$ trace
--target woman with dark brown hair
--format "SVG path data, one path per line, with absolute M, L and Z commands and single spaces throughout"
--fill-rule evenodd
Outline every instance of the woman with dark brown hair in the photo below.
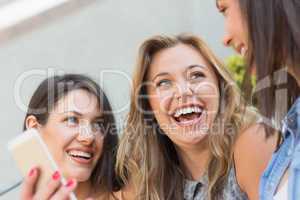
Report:
M 48 185 L 36 191 L 35 185 L 41 172 L 38 167 L 34 167 L 28 174 L 24 181 L 21 196 L 21 200 L 44 199 L 67 199 L 71 191 L 74 191 L 78 199 L 85 199 L 89 197 L 102 200 L 113 199 L 113 193 L 121 188 L 114 173 L 114 169 L 116 158 L 115 153 L 118 143 L 118 136 L 116 130 L 114 118 L 110 104 L 105 94 L 98 85 L 98 84 L 88 77 L 83 75 L 68 74 L 61 76 L 56 76 L 48 78 L 42 82 L 34 93 L 30 101 L 28 111 L 25 118 L 24 125 L 24 130 L 33 128 L 38 130 L 52 155 L 58 166 L 59 170 L 54 173 Z M 60 185 L 61 176 L 68 180 L 67 185 Z
M 217 6 L 220 12 L 224 15 L 225 21 L 225 29 L 224 44 L 232 47 L 245 57 L 248 64 L 248 73 L 255 67 L 257 78 L 256 94 L 258 101 L 258 105 L 262 115 L 266 131 L 266 140 L 274 136 L 278 138 L 277 148 L 274 152 L 272 159 L 262 175 L 260 183 L 260 193 L 259 197 L 261 200 L 278 199 L 286 199 L 295 200 L 300 198 L 300 177 L 299 173 L 300 165 L 300 97 L 300 2 L 296 0 L 217 0 Z M 241 146 L 236 151 L 248 152 L 252 150 L 246 146 Z M 248 182 L 251 186 L 251 177 L 244 176 L 244 183 Z M 244 156 L 246 165 L 249 167 L 247 160 L 248 156 Z

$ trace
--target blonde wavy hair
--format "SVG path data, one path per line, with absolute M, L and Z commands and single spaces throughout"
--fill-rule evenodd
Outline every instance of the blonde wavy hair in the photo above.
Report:
M 256 121 L 256 113 L 246 106 L 232 77 L 225 67 L 216 57 L 204 42 L 199 38 L 195 36 L 186 34 L 176 36 L 154 36 L 144 42 L 140 47 L 136 66 L 133 77 L 133 84 L 130 109 L 123 134 L 122 134 L 117 156 L 117 162 L 116 169 L 118 174 L 125 183 L 135 188 L 136 195 L 136 199 L 151 200 L 183 200 L 184 181 L 186 177 L 173 143 L 165 134 L 161 134 L 161 130 L 154 117 L 147 99 L 147 94 L 145 86 L 147 72 L 155 54 L 162 50 L 170 48 L 180 44 L 184 44 L 192 47 L 198 51 L 208 62 L 213 68 L 218 78 L 220 91 L 220 108 L 216 118 L 215 123 L 219 123 L 220 127 L 217 134 L 208 134 L 209 148 L 211 155 L 207 169 L 209 184 L 207 195 L 210 200 L 217 199 L 222 190 L 232 165 L 233 146 L 239 132 Z M 230 128 L 226 127 L 230 123 Z

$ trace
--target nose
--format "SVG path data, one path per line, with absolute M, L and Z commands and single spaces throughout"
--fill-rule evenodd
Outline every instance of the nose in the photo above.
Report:
M 223 38 L 223 45 L 227 47 L 231 45 L 232 37 L 230 35 L 226 34 Z
M 84 145 L 88 146 L 92 144 L 94 142 L 95 138 L 95 136 L 90 125 L 88 124 L 84 125 L 83 124 L 80 128 L 79 133 L 77 137 L 77 140 Z
M 193 88 L 192 90 L 191 84 L 190 84 L 186 81 L 182 81 L 181 83 L 177 83 L 175 95 L 175 98 L 180 99 L 178 98 L 183 98 L 188 96 L 192 96 L 193 94 Z

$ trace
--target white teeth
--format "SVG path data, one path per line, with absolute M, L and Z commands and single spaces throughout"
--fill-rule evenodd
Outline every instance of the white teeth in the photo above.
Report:
M 195 113 L 201 113 L 202 111 L 202 109 L 201 108 L 197 106 L 192 106 L 194 107 L 189 107 L 178 109 L 175 111 L 174 117 L 178 117 L 183 114 L 189 114 L 194 112 Z
M 67 153 L 71 156 L 78 156 L 87 158 L 91 158 L 92 156 L 92 154 L 90 153 L 85 152 L 81 151 L 74 150 L 70 151 Z
M 244 57 L 246 55 L 247 49 L 244 47 L 242 47 L 241 50 L 241 55 Z

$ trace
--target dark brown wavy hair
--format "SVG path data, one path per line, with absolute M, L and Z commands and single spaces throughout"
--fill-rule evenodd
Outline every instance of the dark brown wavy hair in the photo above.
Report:
M 97 83 L 87 76 L 78 74 L 67 74 L 60 76 L 53 76 L 46 79 L 41 83 L 35 91 L 30 101 L 24 123 L 23 128 L 25 131 L 26 127 L 26 118 L 31 115 L 36 117 L 37 121 L 42 125 L 46 124 L 51 110 L 53 109 L 59 100 L 73 90 L 82 89 L 96 96 L 99 104 L 103 113 L 103 123 L 105 134 L 102 154 L 90 178 L 93 190 L 104 194 L 111 195 L 115 191 L 120 190 L 120 185 L 115 173 L 114 168 L 116 160 L 116 153 L 118 142 L 118 138 L 115 120 L 108 98 Z
M 246 22 L 249 40 L 248 65 L 247 72 L 250 72 L 252 67 L 256 65 L 257 83 L 255 94 L 258 100 L 258 106 L 261 113 L 269 122 L 272 118 L 273 124 L 280 126 L 280 122 L 293 103 L 300 94 L 300 88 L 296 81 L 300 79 L 300 0 L 238 0 L 242 15 Z M 269 128 L 267 132 L 269 136 L 271 132 Z

